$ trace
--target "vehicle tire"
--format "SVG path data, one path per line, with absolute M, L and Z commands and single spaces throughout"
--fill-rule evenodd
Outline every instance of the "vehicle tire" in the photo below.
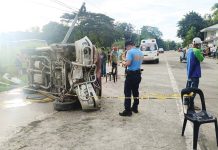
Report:
M 155 62 L 157 65 L 159 63 L 159 59 L 156 59 Z
M 76 104 L 77 100 L 70 101 L 64 102 L 60 102 L 59 98 L 55 99 L 55 101 L 53 103 L 54 109 L 58 111 L 66 111 L 74 109 Z

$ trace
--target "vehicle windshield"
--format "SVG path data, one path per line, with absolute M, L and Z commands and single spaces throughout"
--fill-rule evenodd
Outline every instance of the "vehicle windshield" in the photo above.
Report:
M 151 44 L 153 45 L 143 45 L 140 47 L 141 51 L 153 51 L 157 50 L 157 45 L 155 44 Z

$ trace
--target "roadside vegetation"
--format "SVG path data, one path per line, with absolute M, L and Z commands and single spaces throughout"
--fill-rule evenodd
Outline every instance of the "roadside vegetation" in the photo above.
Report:
M 4 91 L 18 87 L 24 86 L 27 82 L 26 67 L 27 64 L 25 56 L 22 52 L 22 50 L 27 49 L 32 49 L 41 46 L 47 46 L 47 44 L 45 41 L 37 40 L 22 40 L 18 41 L 7 41 L 7 43 L 1 44 L 0 51 L 1 55 L 0 56 L 0 92 Z M 3 77 L 5 74 L 9 74 L 9 77 L 15 77 L 22 81 L 21 82 L 20 84 L 16 84 L 8 80 Z M 16 59 L 20 59 L 19 60 L 21 63 L 21 70 L 18 70 L 16 67 Z M 18 57 L 19 55 L 19 58 L 15 58 Z

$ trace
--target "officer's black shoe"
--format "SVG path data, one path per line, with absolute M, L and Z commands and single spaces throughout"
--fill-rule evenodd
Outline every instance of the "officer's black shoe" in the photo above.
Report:
M 119 115 L 122 116 L 131 116 L 132 115 L 132 111 L 130 111 L 124 110 L 123 112 L 119 112 Z
M 138 113 L 138 109 L 133 107 L 131 109 L 132 112 L 137 113 Z

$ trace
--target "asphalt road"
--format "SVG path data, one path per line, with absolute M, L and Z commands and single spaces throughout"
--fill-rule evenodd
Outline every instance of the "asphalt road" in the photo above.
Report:
M 31 103 L 25 100 L 25 96 L 21 94 L 20 89 L 0 94 L 0 120 L 1 124 L 0 137 L 0 149 L 67 149 L 132 149 L 143 149 L 156 150 L 160 149 L 167 150 L 173 149 L 180 150 L 191 149 L 192 145 L 192 126 L 188 125 L 185 133 L 185 137 L 181 137 L 181 130 L 183 118 L 179 95 L 179 91 L 185 87 L 186 83 L 186 63 L 179 63 L 179 52 L 171 51 L 160 54 L 160 64 L 147 63 L 142 65 L 143 70 L 142 79 L 140 86 L 140 96 L 144 98 L 140 100 L 139 114 L 135 114 L 131 117 L 123 118 L 118 115 L 118 112 L 123 110 L 123 99 L 119 97 L 123 97 L 123 83 L 125 79 L 123 75 L 124 69 L 119 65 L 118 78 L 118 82 L 114 83 L 111 81 L 106 82 L 103 77 L 103 91 L 102 106 L 101 110 L 93 112 L 84 112 L 80 110 L 65 112 L 57 112 L 53 110 L 52 103 Z M 218 72 L 216 60 L 206 58 L 202 65 L 202 76 L 199 88 L 203 90 L 205 95 L 207 110 L 218 117 L 218 104 L 216 100 L 218 93 Z M 199 149 L 204 150 L 213 150 L 217 149 L 216 145 L 214 124 L 201 125 L 199 140 Z M 111 96 L 116 96 L 119 98 L 108 98 Z

